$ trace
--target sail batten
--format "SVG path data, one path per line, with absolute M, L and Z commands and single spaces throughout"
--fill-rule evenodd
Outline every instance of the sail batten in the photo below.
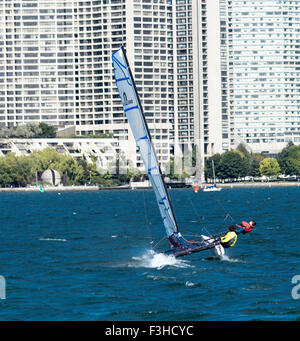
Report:
M 112 59 L 116 83 L 123 106 L 124 112 L 126 116 L 145 166 L 150 181 L 152 185 L 165 229 L 168 237 L 179 232 L 176 220 L 170 200 L 162 175 L 152 142 L 150 134 L 133 78 L 126 56 L 125 51 L 123 47 L 113 53 Z

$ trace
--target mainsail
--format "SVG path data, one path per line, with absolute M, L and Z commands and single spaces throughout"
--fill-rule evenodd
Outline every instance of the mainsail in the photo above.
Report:
M 170 200 L 162 175 L 152 142 L 141 104 L 134 81 L 124 49 L 122 46 L 120 49 L 113 53 L 112 57 L 115 79 L 126 116 L 145 166 L 148 176 L 153 188 L 166 231 L 168 237 L 173 246 L 180 246 L 184 245 L 184 241 L 180 234 Z

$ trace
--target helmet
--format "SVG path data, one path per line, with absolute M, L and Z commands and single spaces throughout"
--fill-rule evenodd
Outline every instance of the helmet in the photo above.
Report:
M 229 231 L 235 231 L 235 229 L 236 229 L 234 225 L 229 225 L 228 227 Z

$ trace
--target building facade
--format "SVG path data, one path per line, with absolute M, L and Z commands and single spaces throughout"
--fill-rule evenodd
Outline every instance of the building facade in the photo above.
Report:
M 76 81 L 78 61 L 79 39 L 77 30 L 79 25 L 74 25 L 75 20 L 73 2 L 60 2 L 56 1 L 52 3 L 48 1 L 13 1 L 3 0 L 0 4 L 0 92 L 1 96 L 0 109 L 0 124 L 9 127 L 29 121 L 34 122 L 42 121 L 60 127 L 74 125 L 76 113 L 76 92 L 78 88 Z
M 88 1 L 63 0 L 2 0 L 0 6 L 0 125 L 9 127 L 28 122 L 45 122 L 59 129 L 74 126 L 77 135 L 102 134 L 112 134 L 116 139 L 134 141 L 127 123 L 114 81 L 111 59 L 112 53 L 122 45 L 125 46 L 152 137 L 153 136 L 161 163 L 168 162 L 171 155 L 181 155 L 186 144 L 198 145 L 202 162 L 204 157 L 224 150 L 222 140 L 221 84 L 219 0 L 110 0 Z M 137 167 L 142 161 L 137 159 Z
M 300 101 L 299 97 L 300 83 L 300 1 L 265 0 L 229 1 L 223 5 L 224 10 L 221 14 L 221 21 L 227 22 L 227 38 L 223 45 L 227 50 L 228 66 L 226 83 L 228 94 L 227 108 L 230 116 L 229 127 L 231 123 L 231 138 L 230 142 L 232 147 L 243 140 L 255 152 L 277 153 L 290 141 L 300 144 Z

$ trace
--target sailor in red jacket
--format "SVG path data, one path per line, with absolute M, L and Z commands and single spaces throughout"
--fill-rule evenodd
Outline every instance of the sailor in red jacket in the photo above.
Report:
M 252 231 L 252 230 L 256 224 L 256 221 L 254 220 L 252 220 L 248 223 L 244 221 L 239 225 L 235 225 L 237 226 L 236 231 L 235 229 L 236 234 L 240 234 L 241 233 L 245 234 Z

